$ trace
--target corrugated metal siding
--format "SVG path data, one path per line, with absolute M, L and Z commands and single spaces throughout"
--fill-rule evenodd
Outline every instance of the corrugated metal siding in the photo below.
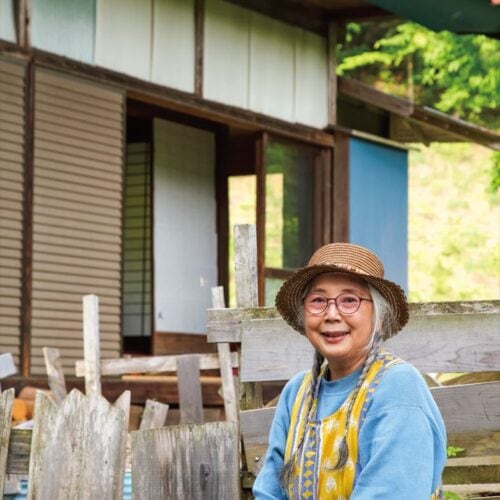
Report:
M 22 255 L 23 220 L 24 146 L 25 80 L 25 66 L 0 59 L 0 352 L 11 352 L 18 367 L 20 352 Z
M 34 191 L 32 305 L 32 335 L 31 370 L 33 374 L 44 373 L 42 346 L 56 347 L 60 348 L 67 373 L 74 373 L 74 361 L 83 357 L 82 324 L 82 296 L 92 292 L 100 297 L 101 356 L 107 357 L 119 356 L 121 345 L 120 323 L 122 206 L 123 160 L 123 121 L 124 109 L 123 96 L 120 92 L 78 79 L 66 77 L 50 71 L 37 69 L 35 84 Z
M 123 321 L 123 336 L 151 336 L 151 330 L 151 195 L 150 191 L 151 177 L 151 146 L 146 143 L 127 144 L 127 155 L 125 181 L 124 216 L 123 249 L 123 305 L 122 309 Z

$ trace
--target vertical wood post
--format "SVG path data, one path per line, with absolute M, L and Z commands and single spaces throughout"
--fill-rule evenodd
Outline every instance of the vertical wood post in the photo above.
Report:
M 67 393 L 60 355 L 58 348 L 51 348 L 43 347 L 43 352 L 46 368 L 48 379 L 48 383 L 55 401 L 59 406 Z
M 164 427 L 169 407 L 168 404 L 163 403 L 149 399 L 147 399 L 145 407 L 142 416 L 139 429 L 142 430 L 146 430 Z
M 257 266 L 257 246 L 256 229 L 254 225 L 236 225 L 234 228 L 234 239 L 235 249 L 234 253 L 236 293 L 237 307 L 244 308 L 258 307 Z M 240 405 L 241 409 L 247 409 L 258 408 L 262 406 L 262 388 L 261 384 L 255 383 L 242 383 L 240 389 Z
M 334 126 L 337 124 L 337 74 L 336 76 L 337 60 L 336 53 L 337 41 L 338 25 L 331 21 L 328 26 L 328 39 L 327 52 L 328 62 L 327 66 L 328 82 L 328 126 Z
M 180 416 L 180 424 L 190 423 L 195 424 L 203 424 L 203 412 L 202 393 L 200 377 L 199 359 L 197 355 L 181 355 L 177 357 L 177 370 Z
M 204 26 L 205 0 L 195 0 L 195 95 L 198 97 L 203 97 L 203 69 L 204 61 L 203 57 L 204 47 Z
M 220 367 L 220 371 L 222 380 L 222 389 L 226 420 L 237 422 L 239 419 L 239 414 L 234 379 L 233 375 L 229 343 L 225 343 L 219 342 L 217 345 Z M 222 286 L 217 287 L 212 287 L 212 304 L 214 309 L 221 309 L 225 308 L 224 291 Z
M 100 364 L 99 324 L 99 314 L 98 297 L 95 295 L 88 295 L 83 297 L 83 325 L 84 347 L 85 379 L 85 387 L 87 396 L 94 394 L 101 395 Z
M 11 426 L 12 410 L 14 398 L 14 389 L 12 388 L 0 394 L 0 494 L 3 496 L 7 467 L 7 458 L 9 442 L 10 438 Z

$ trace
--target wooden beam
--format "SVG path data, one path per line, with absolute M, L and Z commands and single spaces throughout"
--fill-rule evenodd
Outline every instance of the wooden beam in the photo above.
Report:
M 349 177 L 349 168 L 350 136 L 342 132 L 335 132 L 336 142 L 336 146 L 334 150 L 333 177 L 333 218 L 332 231 L 333 241 L 338 242 L 348 242 L 349 240 Z
M 85 366 L 84 369 L 86 396 L 101 394 L 101 373 L 99 323 L 99 304 L 97 295 L 87 295 L 83 297 L 83 330 Z
M 131 358 L 101 359 L 100 372 L 102 376 L 114 376 L 127 374 L 150 373 L 162 373 L 175 372 L 177 369 L 177 360 L 181 355 L 168 355 L 164 356 L 132 357 Z M 198 359 L 199 367 L 202 370 L 210 370 L 219 369 L 220 365 L 219 361 L 218 354 L 212 353 L 206 354 L 190 354 Z M 75 362 L 75 372 L 77 377 L 81 377 L 85 375 L 85 362 L 81 360 Z M 234 368 L 238 366 L 238 362 L 236 352 L 230 358 L 231 364 Z
M 403 116 L 410 116 L 413 112 L 413 104 L 406 99 L 387 94 L 359 81 L 342 77 L 338 77 L 338 92 L 345 95 L 355 98 L 372 105 Z
M 203 82 L 204 60 L 204 28 L 205 6 L 205 0 L 195 0 L 195 95 L 201 99 L 203 96 Z
M 328 25 L 328 34 L 327 55 L 328 59 L 327 63 L 328 87 L 328 126 L 333 126 L 337 124 L 337 76 L 336 72 L 337 66 L 337 59 L 336 52 L 338 36 L 338 25 L 331 21 Z
M 177 357 L 178 388 L 179 392 L 179 402 L 181 417 L 181 424 L 203 424 L 203 410 L 202 393 L 200 379 L 200 369 L 199 358 L 195 355 L 182 355 Z
M 268 134 L 262 132 L 255 142 L 255 157 L 256 163 L 255 167 L 256 177 L 256 248 L 257 255 L 256 256 L 257 268 L 256 279 L 258 290 L 257 300 L 259 306 L 263 306 L 265 299 L 265 264 L 266 224 L 266 163 L 267 151 L 269 139 Z M 238 307 L 254 307 L 251 305 L 245 306 L 238 304 Z
M 56 348 L 51 348 L 43 347 L 43 354 L 46 367 L 48 382 L 50 388 L 54 399 L 57 404 L 60 405 L 67 394 L 64 374 L 63 372 L 62 363 L 59 350 Z

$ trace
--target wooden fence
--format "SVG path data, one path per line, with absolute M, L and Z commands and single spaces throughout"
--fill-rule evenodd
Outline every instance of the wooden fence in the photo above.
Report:
M 267 446 L 268 432 L 275 409 L 262 406 L 261 382 L 284 381 L 312 365 L 312 349 L 307 341 L 288 326 L 273 308 L 257 308 L 255 228 L 241 225 L 235 232 L 236 255 L 237 309 L 225 309 L 220 289 L 214 290 L 214 309 L 208 311 L 208 340 L 217 343 L 219 355 L 166 356 L 123 360 L 101 360 L 99 350 L 98 302 L 94 295 L 84 298 L 84 329 L 85 361 L 77 364 L 77 372 L 85 377 L 86 396 L 75 390 L 66 394 L 57 352 L 45 350 L 48 372 L 55 402 L 40 392 L 36 398 L 33 430 L 10 428 L 14 392 L 10 390 L 0 393 L 0 491 L 3 491 L 6 474 L 27 474 L 29 484 L 28 499 L 94 498 L 117 499 L 122 497 L 123 477 L 127 462 L 127 427 L 129 416 L 130 395 L 126 390 L 113 405 L 101 397 L 100 380 L 102 375 L 139 371 L 177 371 L 180 381 L 188 379 L 202 367 L 221 368 L 227 422 L 163 427 L 166 407 L 150 401 L 140 430 L 132 433 L 129 453 L 133 496 L 138 499 L 207 499 L 234 500 L 240 496 L 241 477 L 245 488 L 251 485 Z M 409 326 L 386 344 L 389 350 L 412 363 L 423 372 L 500 372 L 500 349 L 498 341 L 500 301 L 412 305 Z M 444 474 L 449 490 L 464 494 L 500 492 L 500 381 L 474 384 L 432 387 L 431 391 L 443 415 L 452 445 L 466 448 L 464 457 L 449 460 Z M 238 415 L 243 439 L 243 471 L 240 470 Z M 239 366 L 240 384 L 236 392 L 231 370 Z M 198 410 L 189 411 L 183 420 L 200 422 Z M 229 353 L 229 342 L 239 345 L 238 354 Z M 198 391 L 187 386 L 186 394 Z M 238 412 L 237 399 L 243 411 Z
M 244 484 L 250 486 L 260 467 L 262 455 L 266 452 L 268 435 L 275 408 L 263 407 L 258 385 L 266 381 L 286 381 L 302 370 L 311 369 L 314 350 L 307 340 L 296 332 L 280 317 L 275 309 L 250 306 L 233 309 L 211 309 L 208 316 L 208 342 L 239 344 L 240 354 L 240 375 L 243 391 L 248 397 L 242 401 L 241 426 L 245 456 Z M 423 373 L 448 372 L 500 372 L 500 301 L 411 304 L 409 324 L 400 333 L 385 343 L 386 349 L 413 364 Z M 448 460 L 444 478 L 450 491 L 467 494 L 500 492 L 500 381 L 432 387 L 431 391 L 443 416 L 447 428 L 449 445 L 465 448 L 464 457 Z M 236 257 L 239 249 L 244 251 L 246 262 L 256 261 L 256 246 L 252 227 L 241 227 L 235 235 Z M 255 276 L 239 280 L 239 286 L 247 286 L 249 290 L 255 290 L 255 283 L 248 286 L 248 280 L 256 280 Z

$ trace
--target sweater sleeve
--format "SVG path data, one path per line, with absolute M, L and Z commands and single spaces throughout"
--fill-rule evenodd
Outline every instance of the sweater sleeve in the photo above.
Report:
M 431 495 L 440 484 L 442 472 L 446 458 L 446 440 L 444 424 L 432 397 L 422 378 L 414 368 L 409 365 L 401 365 L 392 368 L 386 375 L 375 392 L 372 403 L 359 432 L 359 451 L 357 477 L 351 500 L 371 500 L 393 498 L 403 498 L 407 500 L 420 500 L 429 499 Z
M 259 473 L 254 483 L 252 492 L 256 500 L 285 500 L 287 496 L 280 483 L 280 474 L 283 466 L 286 443 L 290 420 L 291 409 L 297 393 L 306 372 L 302 372 L 290 380 L 284 388 L 280 396 L 270 431 L 268 448 L 261 471 Z

